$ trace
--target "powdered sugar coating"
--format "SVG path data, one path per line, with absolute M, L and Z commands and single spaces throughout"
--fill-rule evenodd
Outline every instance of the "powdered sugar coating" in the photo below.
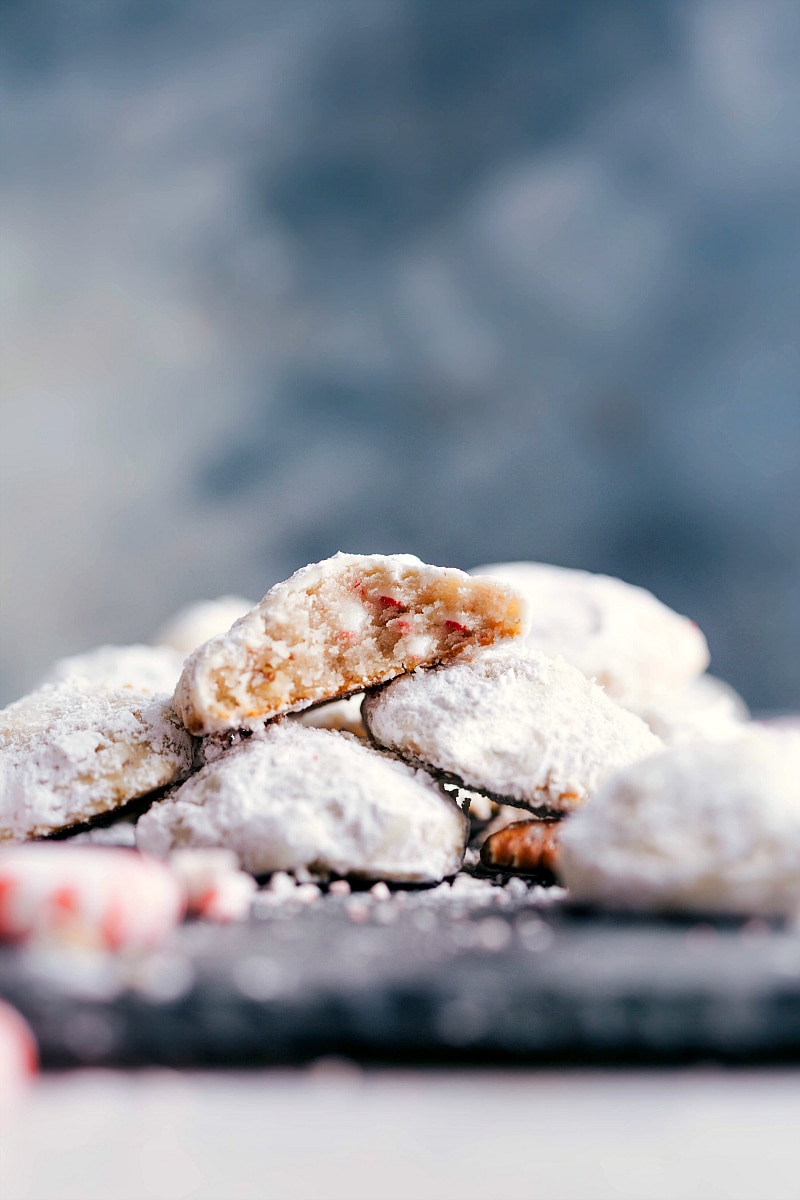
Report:
M 205 643 L 187 659 L 174 696 L 174 706 L 191 733 L 208 734 L 255 727 L 267 719 L 361 691 L 423 663 L 433 663 L 521 633 L 521 600 L 511 588 L 496 581 L 474 579 L 457 569 L 428 566 L 412 555 L 339 555 L 304 568 L 270 590 L 255 608 L 235 623 L 228 632 Z
M 800 909 L 800 733 L 750 727 L 726 741 L 689 743 L 632 766 L 610 779 L 588 808 L 566 821 L 561 837 L 560 871 L 574 898 L 621 909 L 773 915 Z
M 484 651 L 471 660 L 411 674 L 366 697 L 361 711 L 370 736 L 380 745 L 456 779 L 468 789 L 484 792 L 500 801 L 562 813 L 585 803 L 609 773 L 664 747 L 639 718 L 612 702 L 603 690 L 562 659 L 554 659 L 523 646 Z
M 172 693 L 180 675 L 184 657 L 170 647 L 133 644 L 123 646 L 105 645 L 81 654 L 57 660 L 39 685 L 54 684 L 78 680 L 110 688 L 131 688 L 138 692 Z
M 282 721 L 268 727 L 264 732 L 237 745 L 196 774 L 168 798 L 154 805 L 137 823 L 138 846 L 161 857 L 178 848 L 223 846 L 236 851 L 244 868 L 255 874 L 302 869 L 412 882 L 430 882 L 455 873 L 461 865 L 467 837 L 467 819 L 428 776 L 375 750 L 352 736 Z
M 182 608 L 159 629 L 153 641 L 160 646 L 169 647 L 180 655 L 181 662 L 204 642 L 227 631 L 233 624 L 253 607 L 253 602 L 236 595 L 226 595 L 213 600 L 205 600 L 190 604 Z M 180 674 L 180 667 L 175 678 Z
M 193 743 L 170 707 L 168 698 L 126 689 L 101 689 L 85 683 L 68 682 L 42 688 L 0 711 L 0 841 L 21 841 L 72 826 L 122 805 L 135 798 L 187 776 L 191 768 Z
M 629 697 L 624 706 L 642 718 L 651 730 L 661 738 L 667 746 L 674 746 L 695 740 L 709 740 L 729 737 L 736 734 L 749 718 L 749 711 L 743 699 L 730 685 L 710 675 L 703 675 L 682 689 L 663 692 L 646 697 Z
M 683 688 L 704 671 L 709 663 L 709 651 L 704 635 L 692 621 L 670 609 L 647 590 L 608 576 L 534 562 L 511 562 L 476 567 L 472 573 L 496 577 L 516 587 L 523 595 L 530 624 L 526 639 L 530 646 L 552 656 L 559 655 L 603 686 L 609 694 L 624 702 L 667 690 Z

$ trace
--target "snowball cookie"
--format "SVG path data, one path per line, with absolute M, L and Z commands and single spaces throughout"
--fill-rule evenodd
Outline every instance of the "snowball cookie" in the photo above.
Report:
M 620 700 L 686 686 L 707 668 L 710 653 L 704 636 L 691 620 L 674 612 L 646 590 L 611 577 L 530 561 L 479 566 L 471 573 L 494 576 L 516 587 L 524 598 L 530 623 L 527 644 L 552 656 L 560 655 Z
M 649 697 L 629 698 L 624 705 L 628 710 L 636 713 L 670 747 L 689 741 L 727 738 L 739 732 L 750 715 L 746 703 L 730 685 L 710 675 L 703 675 L 683 689 L 666 691 Z
M 201 770 L 166 799 L 155 804 L 137 823 L 138 847 L 163 858 L 176 848 L 222 846 L 236 851 L 244 868 L 254 874 L 301 869 L 407 882 L 433 882 L 456 873 L 462 862 L 469 827 L 465 817 L 429 776 L 383 754 L 350 735 L 302 726 L 296 722 L 281 721 L 236 746 Z
M 104 645 L 82 654 L 57 660 L 39 685 L 81 680 L 99 686 L 114 688 L 131 687 L 134 691 L 172 694 L 182 669 L 183 657 L 170 647 L 135 644 L 122 646 Z
M 610 779 L 588 808 L 566 821 L 561 832 L 560 873 L 574 898 L 620 909 L 770 915 L 787 913 L 800 907 L 800 733 L 750 728 L 727 741 L 686 744 L 625 769 Z
M 42 688 L 0 711 L 0 841 L 20 841 L 68 828 L 185 777 L 191 771 L 193 743 L 171 708 L 167 697 L 135 692 L 129 689 L 98 689 L 86 684 L 67 682 Z
M 335 699 L 385 681 L 417 665 L 437 662 L 521 632 L 521 601 L 512 588 L 497 581 L 472 578 L 460 570 L 427 566 L 411 555 L 339 555 L 299 570 L 287 581 L 274 586 L 253 610 L 236 622 L 228 633 L 206 642 L 188 658 L 174 695 L 174 706 L 191 733 L 204 734 L 251 727 L 281 714 L 300 710 L 318 702 Z
M 248 612 L 253 606 L 253 602 L 234 595 L 228 595 L 212 600 L 199 601 L 182 608 L 161 627 L 153 640 L 160 646 L 169 647 L 180 655 L 181 662 L 205 641 L 227 631 L 233 623 Z
M 505 804 L 564 813 L 587 802 L 608 773 L 664 748 L 662 743 L 637 716 L 622 709 L 598 686 L 561 658 L 553 659 L 537 651 L 509 646 L 492 650 L 437 669 L 416 671 L 366 697 L 361 710 L 370 737 L 378 744 L 419 765 L 426 766 L 469 789 L 482 792 Z

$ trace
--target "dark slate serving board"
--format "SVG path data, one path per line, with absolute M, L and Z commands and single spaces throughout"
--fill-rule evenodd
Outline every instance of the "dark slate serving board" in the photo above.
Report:
M 237 925 L 186 924 L 160 952 L 137 958 L 103 959 L 73 952 L 4 950 L 0 953 L 0 989 L 32 1022 L 46 1066 L 85 1064 L 201 1066 L 300 1062 L 331 1054 L 383 1062 L 574 1062 L 686 1061 L 707 1058 L 734 1061 L 800 1061 L 800 932 L 762 922 L 643 919 L 593 914 L 550 899 L 554 894 L 516 882 L 514 888 L 493 887 L 471 894 L 412 892 L 380 902 L 369 896 L 326 896 L 313 904 L 287 903 L 261 909 L 259 915 Z

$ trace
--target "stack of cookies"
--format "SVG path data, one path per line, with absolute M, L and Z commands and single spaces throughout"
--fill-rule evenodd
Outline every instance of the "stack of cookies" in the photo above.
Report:
M 488 870 L 558 876 L 579 899 L 626 907 L 782 912 L 800 903 L 800 734 L 749 726 L 745 706 L 731 689 L 707 675 L 708 649 L 700 629 L 641 589 L 606 577 L 532 563 L 497 564 L 467 572 L 425 565 L 411 555 L 339 555 L 299 571 L 253 605 L 232 596 L 183 613 L 162 632 L 157 646 L 109 648 L 57 664 L 38 690 L 0 713 L 0 840 L 13 843 L 76 830 L 101 817 L 106 827 L 79 838 L 134 844 L 147 856 L 183 862 L 185 893 L 197 913 L 227 910 L 221 896 L 240 897 L 245 911 L 252 884 L 202 884 L 184 852 L 202 851 L 255 877 L 277 872 L 419 884 L 436 883 L 459 872 L 471 838 Z

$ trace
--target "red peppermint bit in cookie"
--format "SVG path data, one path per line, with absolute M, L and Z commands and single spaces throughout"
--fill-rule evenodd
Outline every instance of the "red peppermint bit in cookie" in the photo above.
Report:
M 411 622 L 405 619 L 398 618 L 389 623 L 391 628 L 403 634 L 407 634 L 413 632 L 413 626 Z
M 447 618 L 444 622 L 445 629 L 455 632 L 459 632 L 468 633 L 470 628 L 456 621 Z
M 388 606 L 401 608 L 404 607 L 403 602 L 389 595 L 380 595 L 377 600 L 384 606 Z

